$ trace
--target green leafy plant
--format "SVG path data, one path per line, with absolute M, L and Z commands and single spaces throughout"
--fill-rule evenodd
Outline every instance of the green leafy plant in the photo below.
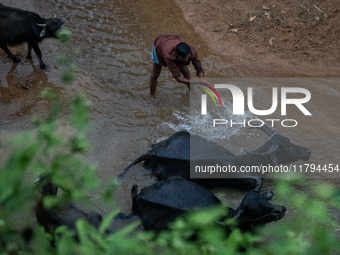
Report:
M 278 196 L 285 199 L 291 206 L 288 212 L 294 213 L 293 216 L 283 221 L 269 226 L 263 229 L 262 236 L 271 240 L 266 244 L 265 249 L 266 253 L 261 254 L 336 254 L 340 252 L 339 236 L 335 233 L 340 223 L 337 222 L 334 214 L 339 212 L 340 204 L 339 195 L 336 188 L 332 185 L 320 180 L 306 180 L 302 179 L 290 180 L 283 179 L 278 181 L 277 190 Z
M 79 49 L 75 49 L 70 52 L 58 55 L 57 60 L 58 64 L 63 66 L 66 68 L 65 69 L 62 74 L 62 81 L 65 83 L 69 83 L 73 81 L 75 77 L 75 72 L 77 69 L 77 65 L 74 59 L 78 55 L 80 51 Z M 63 43 L 67 44 L 71 39 L 72 32 L 70 30 L 65 29 L 61 30 L 57 33 L 57 38 Z

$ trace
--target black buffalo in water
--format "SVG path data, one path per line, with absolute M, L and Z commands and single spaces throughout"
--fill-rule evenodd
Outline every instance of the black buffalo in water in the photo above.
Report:
M 60 19 L 56 18 L 50 19 L 44 19 L 35 13 L 19 9 L 6 6 L 0 4 L 0 46 L 13 61 L 17 63 L 21 61 L 21 60 L 13 55 L 8 48 L 7 45 L 12 46 L 27 42 L 28 46 L 27 58 L 31 58 L 31 50 L 33 49 L 39 60 L 40 68 L 43 69 L 48 68 L 43 61 L 41 51 L 38 45 L 44 38 L 50 38 L 48 37 L 56 38 L 57 32 L 61 29 L 61 25 L 64 23 L 65 19 Z
M 57 196 L 58 187 L 51 182 L 48 175 L 42 175 L 34 182 L 36 183 L 42 181 L 41 195 L 41 199 L 38 203 L 36 210 L 36 216 L 39 224 L 43 226 L 46 232 L 53 234 L 56 229 L 60 226 L 67 226 L 68 229 L 75 231 L 77 226 L 75 225 L 78 220 L 82 220 L 86 221 L 97 229 L 102 221 L 102 216 L 95 212 L 88 213 L 84 212 L 71 203 L 67 203 L 58 208 L 45 208 L 43 201 L 44 196 Z M 75 239 L 78 239 L 77 234 Z
M 213 194 L 208 190 L 196 183 L 187 180 L 181 177 L 174 177 L 169 179 L 161 181 L 148 187 L 143 188 L 139 194 L 137 185 L 134 185 L 131 191 L 132 203 L 132 213 L 127 216 L 121 213 L 117 216 L 123 219 L 128 219 L 136 215 L 141 218 L 145 230 L 151 230 L 158 231 L 167 229 L 169 223 L 174 221 L 180 214 L 201 208 L 207 208 L 221 205 L 221 201 Z M 227 218 L 235 218 L 237 221 L 237 227 L 244 231 L 250 231 L 256 226 L 282 219 L 287 209 L 283 206 L 274 206 L 269 201 L 272 197 L 272 193 L 268 191 L 262 194 L 257 191 L 249 191 L 243 199 L 240 206 L 235 210 L 226 206 L 227 212 Z
M 293 162 L 299 160 L 308 160 L 311 155 L 310 149 L 295 145 L 287 138 L 277 134 L 266 126 L 259 128 L 269 135 L 271 139 L 258 149 L 243 155 L 234 155 L 225 148 L 198 136 L 192 135 L 185 131 L 175 133 L 167 139 L 159 143 L 152 145 L 149 151 L 132 162 L 118 177 L 122 178 L 128 169 L 140 162 L 144 160 L 144 166 L 151 169 L 158 179 L 163 180 L 175 176 L 180 176 L 198 183 L 207 188 L 221 186 L 227 186 L 242 189 L 254 189 L 258 190 L 261 186 L 261 179 L 257 177 L 245 178 L 224 178 L 216 179 L 208 178 L 190 179 L 190 163 L 195 163 L 199 164 L 205 161 L 218 163 L 219 165 L 232 166 L 240 173 L 241 166 L 247 166 L 274 165 Z

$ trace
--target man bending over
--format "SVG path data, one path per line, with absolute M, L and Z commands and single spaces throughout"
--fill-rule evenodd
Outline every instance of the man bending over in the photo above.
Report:
M 156 38 L 154 42 L 154 46 L 152 50 L 153 69 L 151 74 L 150 81 L 150 95 L 153 96 L 155 95 L 157 84 L 157 80 L 161 72 L 162 66 L 168 67 L 173 77 L 177 82 L 186 84 L 190 91 L 190 80 L 191 76 L 189 71 L 187 67 L 191 61 L 196 71 L 197 76 L 202 79 L 202 81 L 206 83 L 204 79 L 204 71 L 195 49 L 182 41 L 178 35 L 163 35 Z M 183 77 L 180 77 L 182 73 Z

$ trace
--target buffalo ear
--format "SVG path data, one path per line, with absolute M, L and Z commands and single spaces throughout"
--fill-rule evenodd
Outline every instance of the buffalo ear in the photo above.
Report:
M 46 28 L 44 27 L 41 32 L 39 36 L 42 38 L 46 35 Z
M 36 24 L 41 27 L 43 27 L 42 31 L 41 31 L 39 36 L 42 38 L 46 35 L 46 24 L 38 24 L 40 23 Z
M 134 185 L 131 190 L 131 199 L 134 200 L 137 196 L 138 190 L 138 186 L 136 185 Z

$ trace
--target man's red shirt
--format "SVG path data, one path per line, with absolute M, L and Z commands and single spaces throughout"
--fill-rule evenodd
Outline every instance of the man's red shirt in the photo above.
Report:
M 161 35 L 155 39 L 154 44 L 158 60 L 163 66 L 167 66 L 172 74 L 173 78 L 177 78 L 181 76 L 180 69 L 181 62 L 176 59 L 176 47 L 178 43 L 182 42 L 178 35 Z M 197 77 L 199 73 L 204 73 L 204 69 L 202 67 L 195 48 L 190 46 L 189 61 L 191 61 L 196 71 Z

